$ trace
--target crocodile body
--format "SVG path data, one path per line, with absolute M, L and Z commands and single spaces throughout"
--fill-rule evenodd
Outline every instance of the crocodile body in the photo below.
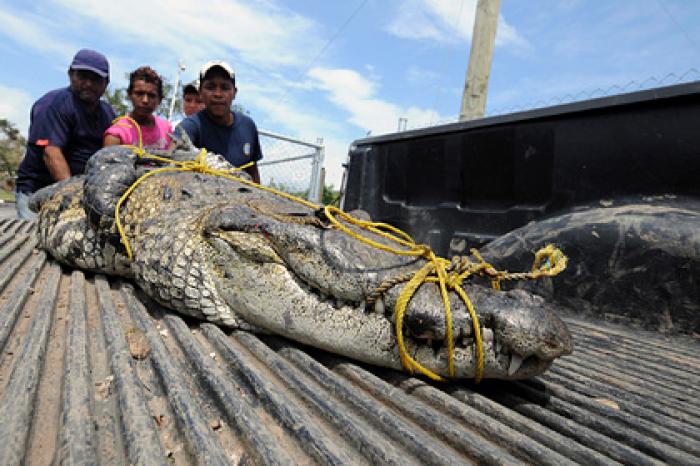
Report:
M 58 260 L 73 267 L 130 278 L 151 298 L 169 309 L 231 328 L 269 332 L 365 362 L 397 369 L 402 369 L 394 328 L 394 308 L 403 284 L 391 287 L 375 302 L 369 305 L 367 299 L 383 281 L 421 269 L 425 260 L 385 252 L 361 242 L 331 226 L 319 211 L 236 180 L 192 172 L 167 172 L 148 177 L 135 188 L 122 207 L 119 216 L 134 257 L 129 261 L 114 225 L 114 208 L 120 196 L 141 175 L 154 167 L 144 167 L 126 147 L 104 148 L 90 159 L 85 176 L 54 185 L 36 193 L 31 206 L 39 212 L 40 245 Z M 570 334 L 553 309 L 540 298 L 523 291 L 497 292 L 479 284 L 463 285 L 477 310 L 484 338 L 484 378 L 522 379 L 544 372 L 556 357 L 572 352 Z M 444 376 L 448 375 L 444 306 L 436 283 L 423 283 L 409 303 L 403 325 L 407 352 L 427 369 Z M 454 327 L 453 333 L 455 377 L 475 376 L 475 344 L 468 310 L 454 292 L 450 292 Z M 222 158 L 209 154 L 208 165 L 226 167 Z M 386 240 L 370 233 L 364 233 L 380 243 Z M 180 158 L 193 157 L 194 153 L 174 154 Z

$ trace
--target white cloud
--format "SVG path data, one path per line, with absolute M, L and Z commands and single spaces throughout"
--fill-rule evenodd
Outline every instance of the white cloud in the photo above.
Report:
M 30 108 L 33 100 L 28 92 L 22 89 L 9 87 L 0 85 L 0 96 L 3 96 L 0 100 L 0 118 L 6 119 L 15 124 L 22 134 L 26 137 L 28 132 Z
M 125 0 L 119 3 L 119 10 L 127 12 L 138 12 L 123 20 L 115 20 L 114 9 L 105 8 L 103 4 L 89 0 L 55 0 L 63 7 L 97 23 L 104 34 L 113 34 L 114 41 L 132 44 L 135 51 L 140 47 L 160 47 L 165 55 L 181 57 L 188 63 L 200 63 L 216 58 L 231 60 L 231 55 L 235 54 L 246 62 L 255 63 L 258 68 L 272 68 L 282 65 L 298 65 L 317 41 L 316 25 L 310 19 L 279 7 L 271 2 L 259 2 L 253 3 L 241 1 L 203 0 L 196 2 L 185 0 L 158 0 L 147 2 L 140 0 Z
M 376 85 L 354 70 L 340 69 L 313 68 L 308 74 L 317 84 L 318 88 L 328 93 L 330 101 L 350 113 L 348 121 L 364 130 L 376 135 L 397 130 L 399 118 L 408 118 L 408 127 L 421 126 L 432 122 L 448 119 L 439 115 L 436 111 L 412 106 L 408 107 L 403 107 L 376 97 Z
M 5 35 L 7 39 L 24 45 L 34 50 L 48 54 L 53 53 L 63 58 L 68 59 L 75 53 L 76 47 L 67 41 L 59 39 L 61 37 L 48 32 L 56 26 L 48 19 L 38 15 L 26 14 L 22 18 L 15 13 L 8 10 L 0 9 L 0 24 L 2 24 L 2 28 L 0 28 L 0 34 Z
M 387 31 L 401 38 L 419 40 L 430 40 L 442 43 L 453 44 L 471 40 L 476 11 L 477 0 L 465 0 L 461 2 L 453 0 L 407 0 L 400 3 L 396 17 L 388 24 Z M 517 30 L 504 19 L 502 15 L 499 15 L 496 42 L 496 46 L 511 45 L 522 47 L 529 47 L 527 40 L 519 34 Z
M 74 52 L 82 47 L 96 48 L 107 56 L 112 66 L 112 82 L 119 87 L 123 84 L 124 74 L 143 64 L 142 60 L 174 81 L 174 73 L 168 71 L 174 69 L 179 58 L 189 67 L 182 77 L 187 82 L 195 78 L 201 64 L 213 59 L 227 60 L 243 78 L 275 82 L 278 73 L 306 66 L 310 51 L 321 50 L 326 38 L 322 36 L 322 27 L 312 20 L 271 1 L 246 2 L 242 0 L 201 0 L 197 3 L 186 0 L 123 0 L 116 9 L 104 7 L 102 3 L 89 0 L 54 0 L 49 4 L 29 4 L 20 9 L 0 5 L 0 36 L 5 36 L 9 42 L 48 54 L 59 55 L 61 66 L 69 63 Z M 93 35 L 99 30 L 99 42 Z

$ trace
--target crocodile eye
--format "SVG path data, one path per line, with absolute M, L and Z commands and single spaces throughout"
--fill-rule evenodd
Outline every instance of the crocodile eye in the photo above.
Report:
M 250 192 L 252 191 L 248 188 L 244 187 L 240 187 L 239 189 L 238 187 L 238 192 L 245 193 Z

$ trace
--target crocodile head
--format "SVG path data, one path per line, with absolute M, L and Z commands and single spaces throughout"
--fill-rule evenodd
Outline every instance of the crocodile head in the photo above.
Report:
M 373 364 L 401 369 L 394 326 L 394 309 L 405 282 L 391 287 L 373 304 L 367 305 L 367 298 L 384 280 L 417 271 L 425 264 L 425 260 L 385 252 L 363 243 L 336 229 L 313 225 L 313 215 L 304 209 L 280 211 L 278 206 L 250 203 L 246 205 L 216 207 L 206 217 L 203 234 L 212 251 L 210 265 L 217 288 L 228 305 L 248 322 L 273 332 L 307 344 Z M 484 378 L 522 379 L 544 372 L 555 358 L 573 351 L 571 338 L 566 327 L 551 307 L 540 298 L 519 290 L 499 292 L 483 286 L 465 284 L 464 288 L 476 309 L 484 343 Z M 424 283 L 409 302 L 404 318 L 403 333 L 408 353 L 423 366 L 442 376 L 448 376 L 447 331 L 444 306 L 437 284 Z M 449 292 L 452 311 L 455 377 L 474 377 L 476 356 L 472 322 L 466 307 L 454 292 Z M 381 237 L 369 234 L 375 241 L 386 242 Z

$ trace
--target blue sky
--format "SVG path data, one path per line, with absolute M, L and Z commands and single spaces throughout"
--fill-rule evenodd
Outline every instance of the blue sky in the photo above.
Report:
M 112 85 L 125 87 L 125 73 L 147 63 L 173 82 L 179 58 L 185 63 L 184 80 L 194 79 L 201 64 L 210 59 L 225 59 L 237 70 L 238 103 L 248 109 L 260 128 L 314 142 L 321 136 L 326 144 L 327 181 L 338 186 L 349 143 L 370 133 L 374 135 L 394 131 L 400 118 L 407 118 L 409 129 L 457 119 L 467 64 L 476 0 L 244 0 L 123 0 L 109 4 L 87 0 L 38 0 L 33 2 L 0 0 L 0 117 L 8 118 L 26 132 L 30 104 L 48 90 L 67 85 L 66 70 L 75 51 L 86 46 L 104 52 L 112 66 Z M 681 73 L 700 80 L 700 37 L 700 2 L 693 0 L 503 0 L 486 111 L 494 113 L 618 85 Z

